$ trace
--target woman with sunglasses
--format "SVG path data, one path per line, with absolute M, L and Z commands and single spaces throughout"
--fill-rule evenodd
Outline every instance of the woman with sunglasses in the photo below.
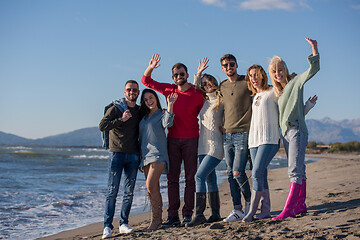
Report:
M 214 77 L 208 74 L 202 75 L 202 72 L 208 67 L 207 64 L 209 60 L 207 58 L 203 58 L 203 60 L 199 62 L 198 70 L 194 80 L 194 85 L 199 88 L 204 92 L 205 102 L 199 114 L 200 116 L 200 131 L 198 149 L 198 161 L 199 165 L 195 176 L 196 188 L 196 205 L 195 216 L 191 222 L 186 225 L 188 227 L 192 227 L 206 222 L 210 223 L 222 220 L 221 219 L 220 212 L 220 203 L 219 192 L 217 184 L 217 178 L 215 168 L 220 163 L 223 158 L 223 140 L 222 133 L 223 105 L 221 104 L 220 97 L 218 90 L 218 82 Z M 206 192 L 207 192 L 212 214 L 208 219 L 205 218 L 204 213 L 206 206 Z
M 305 111 L 303 101 L 303 90 L 304 84 L 318 72 L 320 68 L 317 41 L 309 38 L 305 38 L 312 48 L 312 54 L 307 58 L 310 65 L 309 69 L 303 73 L 290 80 L 289 77 L 289 72 L 285 62 L 280 57 L 276 56 L 271 59 L 268 69 L 271 80 L 274 87 L 275 94 L 278 99 L 279 115 L 279 122 L 285 150 L 288 158 L 288 172 L 290 180 L 290 189 L 282 212 L 272 220 L 283 219 L 290 217 L 294 217 L 299 213 L 306 213 L 307 211 L 305 203 L 306 195 L 305 151 L 308 140 L 308 130 L 305 121 Z
M 143 117 L 139 125 L 139 137 L 141 152 L 141 158 L 140 169 L 144 171 L 148 193 L 151 205 L 152 213 L 152 217 L 150 225 L 145 230 L 154 230 L 160 228 L 162 223 L 162 199 L 160 191 L 160 185 L 159 180 L 162 173 L 167 173 L 169 168 L 169 162 L 167 148 L 167 140 L 165 132 L 165 128 L 172 126 L 174 117 L 173 106 L 177 98 L 177 94 L 175 93 L 170 94 L 167 98 L 168 108 L 167 106 L 167 111 L 163 111 L 158 97 L 155 91 L 151 89 L 146 89 L 142 92 L 141 99 L 140 113 Z

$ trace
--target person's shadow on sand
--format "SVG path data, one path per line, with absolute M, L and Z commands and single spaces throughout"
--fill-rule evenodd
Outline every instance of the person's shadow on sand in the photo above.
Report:
M 360 207 L 360 199 L 353 199 L 351 200 L 342 202 L 340 201 L 333 201 L 328 203 L 324 203 L 320 205 L 312 206 L 311 206 L 307 208 L 308 212 L 310 211 L 311 215 L 316 216 L 317 216 L 323 213 L 327 213 L 342 212 L 346 211 Z M 281 211 L 275 211 L 277 212 L 272 212 L 272 215 L 276 215 L 280 214 Z M 329 197 L 333 197 L 334 193 L 329 193 L 328 195 Z M 343 193 L 336 193 L 336 195 L 341 194 Z
M 351 200 L 342 202 L 338 201 L 328 202 L 330 203 L 325 203 L 320 205 L 314 206 L 309 207 L 308 210 L 314 210 L 313 215 L 316 216 L 320 214 L 325 213 L 341 212 L 360 207 L 360 199 L 353 199 Z

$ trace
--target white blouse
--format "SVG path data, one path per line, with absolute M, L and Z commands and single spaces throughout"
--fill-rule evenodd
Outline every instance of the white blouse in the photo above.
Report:
M 252 115 L 249 133 L 249 138 L 248 142 L 249 148 L 253 148 L 265 144 L 278 144 L 280 139 L 279 120 L 279 112 L 277 103 L 277 99 L 274 92 L 271 87 L 269 90 L 258 93 L 254 96 L 252 106 Z

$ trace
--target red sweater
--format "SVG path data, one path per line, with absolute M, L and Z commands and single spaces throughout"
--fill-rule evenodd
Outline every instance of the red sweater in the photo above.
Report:
M 178 97 L 173 107 L 174 114 L 175 114 L 173 126 L 168 129 L 168 137 L 177 138 L 192 138 L 199 137 L 199 126 L 197 117 L 204 103 L 204 99 L 201 91 L 196 89 L 192 85 L 188 90 L 184 92 L 179 91 L 177 85 L 173 84 L 165 83 L 160 83 L 154 80 L 150 77 L 143 76 L 141 81 L 145 86 L 154 90 L 164 95 L 166 99 L 172 92 L 177 92 Z

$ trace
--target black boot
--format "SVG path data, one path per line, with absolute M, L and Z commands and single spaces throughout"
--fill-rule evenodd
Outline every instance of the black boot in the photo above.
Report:
M 211 223 L 216 222 L 221 220 L 220 211 L 220 203 L 219 192 L 210 192 L 208 193 L 209 205 L 210 205 L 212 214 L 207 221 L 207 223 Z
M 206 222 L 206 219 L 203 213 L 204 213 L 206 205 L 206 193 L 200 192 L 196 192 L 196 210 L 194 219 L 189 223 L 186 224 L 186 227 L 193 227 L 202 224 Z

